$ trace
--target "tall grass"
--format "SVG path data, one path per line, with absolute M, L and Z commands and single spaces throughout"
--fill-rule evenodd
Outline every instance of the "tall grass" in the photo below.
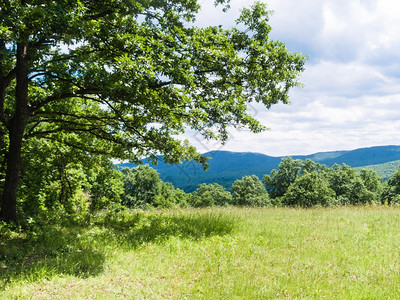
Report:
M 3 233 L 0 245 L 0 299 L 45 299 L 83 298 L 108 299 L 220 299 L 323 298 L 375 299 L 400 298 L 400 209 L 379 207 L 343 207 L 339 208 L 319 208 L 307 210 L 280 208 L 256 208 L 246 209 L 234 208 L 179 211 L 149 213 L 127 212 L 100 215 L 94 218 L 85 226 L 47 226 L 36 233 Z

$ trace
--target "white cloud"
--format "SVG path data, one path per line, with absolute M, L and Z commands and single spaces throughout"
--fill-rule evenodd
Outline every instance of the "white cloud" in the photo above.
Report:
M 389 74 L 379 67 L 356 61 L 346 63 L 329 61 L 320 61 L 319 63 L 307 65 L 306 70 L 302 76 L 302 80 L 305 86 L 304 91 L 310 94 L 317 94 L 356 97 L 372 95 L 386 95 L 400 92 L 400 79 Z

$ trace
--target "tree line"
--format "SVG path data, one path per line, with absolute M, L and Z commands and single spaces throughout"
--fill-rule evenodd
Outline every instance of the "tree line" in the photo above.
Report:
M 209 184 L 200 184 L 193 193 L 185 193 L 178 189 L 174 189 L 170 183 L 165 183 L 160 180 L 157 172 L 148 166 L 139 166 L 133 169 L 123 169 L 124 177 L 124 188 L 126 192 L 122 198 L 122 204 L 132 208 L 149 206 L 154 207 L 170 207 L 177 206 L 205 207 L 233 205 L 240 206 L 283 206 L 300 207 L 350 205 L 381 204 L 400 204 L 400 168 L 388 181 L 384 181 L 374 170 L 366 169 L 357 170 L 345 164 L 340 165 L 336 164 L 331 167 L 317 163 L 310 159 L 304 160 L 288 158 L 283 158 L 277 169 L 266 175 L 261 180 L 255 175 L 245 176 L 241 179 L 236 180 L 229 191 L 217 183 Z
M 139 165 L 134 168 L 120 168 L 112 164 L 110 160 L 87 156 L 81 157 L 63 144 L 35 141 L 25 150 L 32 154 L 22 162 L 21 177 L 21 184 L 18 190 L 18 201 L 17 206 L 20 223 L 37 222 L 54 219 L 66 219 L 80 221 L 101 210 L 118 210 L 126 208 L 141 209 L 157 208 L 234 206 L 278 206 L 301 207 L 347 205 L 384 204 L 400 204 L 400 168 L 386 183 L 371 169 L 356 170 L 345 164 L 328 167 L 308 159 L 304 161 L 298 159 L 284 158 L 276 169 L 261 179 L 254 175 L 246 176 L 235 181 L 229 191 L 217 183 L 207 184 L 200 184 L 194 192 L 187 193 L 168 182 L 162 181 L 157 171 L 147 165 Z

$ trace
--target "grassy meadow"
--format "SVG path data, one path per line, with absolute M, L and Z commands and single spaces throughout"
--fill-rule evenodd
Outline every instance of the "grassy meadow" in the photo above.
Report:
M 284 208 L 228 208 L 174 211 L 136 212 L 124 212 L 116 214 L 101 214 L 81 225 L 48 225 L 36 232 L 20 232 L 0 231 L 0 299 L 271 299 L 304 298 L 392 299 L 400 297 L 400 208 L 382 207 L 340 207 L 336 208 L 294 209 Z

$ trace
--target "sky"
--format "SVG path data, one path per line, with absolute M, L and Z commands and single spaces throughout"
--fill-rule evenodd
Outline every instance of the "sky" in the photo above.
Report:
M 205 142 L 199 134 L 189 130 L 184 136 L 202 153 L 212 150 L 223 150 L 239 152 L 256 152 L 274 156 L 308 154 L 327 151 L 344 150 L 383 145 L 400 145 L 400 17 L 400 1 L 389 0 L 263 0 L 273 12 L 269 21 L 272 27 L 271 38 L 285 43 L 291 52 L 299 52 L 309 57 L 300 80 L 305 87 L 293 89 L 290 93 L 290 105 L 277 104 L 268 109 L 260 105 L 252 104 L 248 111 L 268 127 L 268 131 L 258 134 L 230 129 L 230 138 L 224 146 L 215 141 Z M 231 0 L 231 8 L 228 13 L 222 13 L 220 8 L 214 8 L 212 0 L 198 0 L 202 5 L 202 9 L 197 18 L 197 25 L 202 26 L 222 24 L 225 28 L 233 26 L 241 8 L 249 6 L 255 1 Z

